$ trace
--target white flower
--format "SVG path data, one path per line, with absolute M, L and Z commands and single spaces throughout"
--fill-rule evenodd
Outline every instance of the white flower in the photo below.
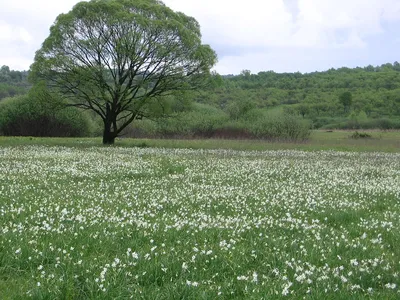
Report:
M 394 289 L 398 286 L 394 283 L 388 283 L 384 286 L 387 288 L 390 289 Z
M 255 283 L 259 282 L 258 281 L 258 274 L 255 272 L 254 271 L 252 275 L 253 277 L 252 281 Z
M 194 281 L 192 282 L 188 280 L 187 279 L 186 284 L 189 286 L 197 287 L 199 284 L 199 283 Z
M 289 290 L 292 285 L 292 282 L 288 282 L 288 283 L 284 285 L 282 292 L 282 295 L 285 296 L 289 294 L 290 292 L 290 290 Z
M 248 280 L 248 277 L 243 275 L 239 276 L 237 276 L 237 280 L 240 281 Z
M 358 259 L 354 259 L 350 260 L 350 262 L 353 266 L 357 266 L 359 264 L 357 260 Z

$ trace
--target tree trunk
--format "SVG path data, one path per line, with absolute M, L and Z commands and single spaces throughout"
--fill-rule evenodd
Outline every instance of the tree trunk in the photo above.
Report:
M 106 109 L 106 116 L 104 120 L 103 142 L 104 145 L 113 145 L 115 141 L 116 133 L 111 131 L 112 124 L 113 122 L 112 121 L 110 109 L 110 106 L 107 102 Z
M 103 144 L 106 145 L 113 145 L 115 141 L 115 136 L 113 132 L 108 132 L 105 130 L 104 129 L 103 138 Z
M 111 132 L 111 124 L 105 124 L 104 130 L 103 133 L 103 144 L 106 145 L 113 145 L 115 141 L 115 136 L 114 132 Z

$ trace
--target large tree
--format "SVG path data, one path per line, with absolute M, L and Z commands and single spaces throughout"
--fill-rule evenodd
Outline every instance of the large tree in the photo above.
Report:
M 68 98 L 70 105 L 95 111 L 102 119 L 104 124 L 103 144 L 112 144 L 121 131 L 136 119 L 145 116 L 148 112 L 149 103 L 162 103 L 164 96 L 179 92 L 198 88 L 203 85 L 217 59 L 215 52 L 207 45 L 202 45 L 199 23 L 193 18 L 182 13 L 173 11 L 157 0 L 93 0 L 89 2 L 80 2 L 68 13 L 59 15 L 50 30 L 50 34 L 36 54 L 34 63 L 31 67 L 31 77 L 34 82 L 45 81 L 50 91 Z

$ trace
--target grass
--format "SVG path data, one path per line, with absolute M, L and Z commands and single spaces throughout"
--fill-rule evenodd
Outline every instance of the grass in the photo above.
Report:
M 371 138 L 365 139 L 353 139 L 349 137 L 355 132 L 351 131 L 336 131 L 332 132 L 324 131 L 313 131 L 309 140 L 302 142 L 287 142 L 256 140 L 217 140 L 213 139 L 191 140 L 148 139 L 129 139 L 121 138 L 116 141 L 116 146 L 130 147 L 184 148 L 197 149 L 221 149 L 244 150 L 255 150 L 259 151 L 268 150 L 300 150 L 309 151 L 326 150 L 349 151 L 380 152 L 400 152 L 400 131 L 360 131 L 360 133 L 365 132 L 371 135 Z M 25 145 L 53 145 L 83 148 L 101 145 L 101 138 L 45 138 L 23 137 L 0 137 L 0 146 Z
M 265 151 L 202 150 L 128 147 L 137 141 L 117 141 L 127 147 L 96 147 L 99 139 L 27 139 L 2 139 L 3 145 L 0 150 L 0 299 L 302 299 L 398 299 L 400 280 L 400 202 L 400 153 L 373 153 L 283 150 Z M 210 146 L 240 145 L 240 141 L 210 141 Z M 208 141 L 177 141 L 177 146 L 186 143 L 204 143 Z M 336 138 L 345 140 L 347 134 L 333 133 Z M 160 146 L 173 141 L 154 141 Z M 318 132 L 320 142 L 325 135 Z M 269 145 L 258 141 L 264 148 Z

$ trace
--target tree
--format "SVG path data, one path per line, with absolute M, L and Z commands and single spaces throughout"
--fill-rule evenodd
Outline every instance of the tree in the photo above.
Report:
M 50 91 L 68 98 L 72 106 L 94 111 L 102 118 L 104 125 L 103 144 L 113 144 L 116 137 L 133 121 L 150 115 L 149 107 L 157 103 L 162 106 L 163 97 L 203 86 L 217 60 L 215 52 L 207 45 L 202 45 L 199 23 L 193 18 L 179 12 L 174 12 L 158 0 L 93 0 L 89 2 L 80 2 L 68 13 L 59 15 L 50 31 L 50 35 L 44 42 L 41 49 L 37 51 L 34 63 L 31 67 L 31 79 L 35 83 L 45 80 Z
M 10 70 L 8 66 L 4 65 L 0 68 L 0 82 L 8 82 L 10 79 Z
M 244 116 L 251 110 L 255 108 L 256 106 L 253 100 L 248 98 L 243 97 L 245 98 L 241 98 L 229 101 L 226 109 L 229 115 L 232 120 L 238 120 Z
M 297 110 L 302 117 L 305 118 L 305 114 L 306 116 L 310 111 L 310 106 L 306 104 L 301 104 L 297 106 Z
M 351 92 L 347 92 L 349 91 L 345 92 L 344 91 L 341 95 L 340 93 L 339 100 L 341 104 L 342 104 L 344 108 L 344 112 L 348 112 L 350 107 L 351 107 L 352 103 L 352 96 Z

